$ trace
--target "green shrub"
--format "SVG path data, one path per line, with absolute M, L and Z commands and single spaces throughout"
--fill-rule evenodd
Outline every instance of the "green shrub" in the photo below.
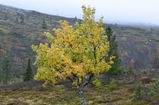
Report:
M 147 88 L 140 85 L 138 86 L 137 87 L 134 91 L 133 98 L 133 100 L 147 100 L 147 101 L 151 100 L 151 96 L 152 97 L 158 93 L 159 92 L 159 88 L 155 86 L 151 87 L 152 88 Z
M 139 100 L 143 98 L 145 94 L 144 95 L 145 91 L 144 93 L 144 87 L 143 87 L 140 85 L 136 87 L 133 94 L 133 100 Z
M 109 82 L 108 87 L 108 89 L 113 90 L 114 90 L 118 88 L 118 82 L 114 79 L 113 79 Z
M 157 87 L 153 87 L 151 88 L 150 88 L 147 94 L 147 96 L 151 97 L 155 95 L 159 92 L 159 88 Z

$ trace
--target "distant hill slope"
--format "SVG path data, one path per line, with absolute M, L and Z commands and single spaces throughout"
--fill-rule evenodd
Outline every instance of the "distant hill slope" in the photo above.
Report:
M 13 63 L 12 65 L 13 71 L 16 71 L 16 75 L 18 76 L 24 73 L 26 66 L 28 57 L 33 58 L 33 53 L 31 47 L 32 44 L 37 44 L 41 42 L 44 42 L 44 39 L 43 32 L 47 31 L 51 31 L 54 28 L 58 26 L 59 19 L 60 20 L 67 20 L 71 23 L 74 23 L 75 19 L 68 18 L 50 15 L 40 13 L 35 11 L 31 11 L 19 9 L 2 5 L 0 5 L 0 50 L 0 56 L 2 56 L 0 60 L 1 62 L 2 60 L 4 55 L 8 55 L 11 56 L 11 59 Z M 42 27 L 44 20 L 47 25 L 47 29 L 44 29 L 43 26 Z
M 43 14 L 35 11 L 31 11 L 19 9 L 2 5 L 0 5 L 0 59 L 1 62 L 3 60 L 3 56 L 7 54 L 7 55 L 11 56 L 11 59 L 13 63 L 12 66 L 13 72 L 14 70 L 17 77 L 23 74 L 27 64 L 27 59 L 29 58 L 34 59 L 32 50 L 31 49 L 31 45 L 33 44 L 37 44 L 45 41 L 43 34 L 43 32 L 47 31 L 51 31 L 53 28 L 58 27 L 58 21 L 61 20 L 66 20 L 70 22 L 72 24 L 74 23 L 76 19 L 74 18 L 68 18 L 52 15 Z M 135 69 L 143 68 L 147 68 L 152 66 L 153 58 L 155 50 L 155 48 L 159 48 L 158 45 L 159 45 L 158 40 L 159 42 L 159 30 L 150 28 L 144 29 L 118 25 L 111 25 L 117 38 L 119 45 L 119 50 L 122 60 L 124 67 L 129 68 L 137 68 Z M 43 25 L 45 22 L 47 25 L 47 29 L 44 28 Z

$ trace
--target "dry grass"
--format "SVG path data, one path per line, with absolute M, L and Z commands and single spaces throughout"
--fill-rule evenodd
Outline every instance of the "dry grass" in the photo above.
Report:
M 56 85 L 52 88 L 35 88 L 33 84 L 32 88 L 24 88 L 21 86 L 22 88 L 20 89 L 14 88 L 14 90 L 10 90 L 12 89 L 10 88 L 6 90 L 0 90 L 0 105 L 80 105 L 80 101 L 75 89 L 71 88 L 70 84 L 66 84 L 66 82 L 65 81 L 65 86 L 61 85 L 62 84 Z M 90 87 L 85 88 L 85 94 L 87 101 L 88 105 L 158 105 L 158 98 L 159 94 L 154 95 L 156 96 L 151 97 L 152 100 L 150 101 L 142 100 L 134 101 L 133 99 L 134 91 L 136 87 L 136 85 L 140 82 L 142 83 L 143 79 L 142 80 L 140 74 L 138 79 L 139 81 L 135 81 L 137 80 L 133 79 L 133 76 L 128 78 L 124 77 L 124 79 L 116 79 L 116 80 L 118 83 L 118 88 L 113 89 L 113 90 L 109 88 L 108 84 L 104 85 L 100 87 L 88 86 Z M 142 85 L 148 88 L 154 85 L 156 81 L 152 81 Z M 21 83 L 24 85 L 29 84 L 30 87 L 31 82 L 28 83 Z M 154 77 L 148 76 L 150 80 L 153 80 Z M 37 83 L 35 82 L 34 82 L 32 83 Z M 15 86 L 13 85 L 12 85 L 10 86 Z
M 34 90 L 36 89 L 24 90 L 4 91 L 0 91 L 0 105 L 80 105 L 79 98 L 77 95 L 75 90 L 68 90 L 62 86 L 60 85 L 59 85 L 50 90 Z M 100 87 L 90 87 L 85 89 L 85 95 L 87 98 L 88 105 L 149 105 L 144 102 L 135 102 L 135 103 L 131 101 L 132 93 L 134 91 L 130 91 L 130 89 L 126 87 L 120 87 L 117 89 L 112 91 L 107 88 L 107 86 L 102 86 Z

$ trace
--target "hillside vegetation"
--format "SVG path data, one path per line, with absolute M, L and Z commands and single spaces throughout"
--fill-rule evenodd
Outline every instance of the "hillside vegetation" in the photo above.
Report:
M 102 86 L 98 87 L 97 87 L 90 85 L 85 89 L 85 94 L 88 105 L 157 105 L 159 104 L 158 95 L 159 97 L 158 90 L 159 92 L 158 85 L 159 85 L 158 76 L 159 71 L 153 70 L 148 73 L 144 74 L 142 72 L 138 73 L 139 74 L 134 77 L 133 75 L 122 75 L 114 80 L 112 80 L 116 82 L 112 82 L 108 84 L 103 84 Z M 64 85 L 60 84 L 53 86 L 53 88 L 47 87 L 42 87 L 40 82 L 31 81 L 29 82 L 23 83 L 10 85 L 2 87 L 0 87 L 0 104 L 3 105 L 81 105 L 76 90 L 76 88 L 71 88 L 71 85 L 65 81 Z M 139 86 L 143 86 L 141 87 L 139 89 Z
M 81 105 L 105 105 L 158 105 L 159 103 L 158 99 L 159 93 L 159 81 L 158 77 L 159 73 L 159 32 L 158 27 L 142 26 L 143 27 L 135 26 L 130 26 L 114 24 L 109 24 L 110 27 L 106 26 L 102 21 L 96 22 L 94 19 L 95 9 L 88 7 L 82 6 L 83 14 L 83 20 L 75 18 L 69 18 L 41 13 L 35 11 L 18 9 L 16 8 L 0 5 L 0 105 Z M 39 44 L 46 42 L 48 44 Z M 119 64 L 121 60 L 122 66 Z M 59 21 L 61 20 L 67 20 L 65 21 Z M 51 36 L 55 34 L 55 37 Z
M 31 49 L 31 45 L 33 44 L 37 44 L 40 42 L 45 42 L 43 32 L 47 31 L 52 32 L 50 31 L 54 28 L 59 26 L 58 25 L 59 20 L 66 20 L 70 22 L 70 24 L 76 23 L 74 22 L 78 20 L 75 18 L 67 18 L 53 15 L 49 15 L 33 11 L 24 10 L 6 6 L 0 5 L 0 57 L 1 57 L 0 61 L 2 62 L 4 54 L 5 55 L 10 56 L 12 64 L 12 69 L 14 73 L 14 74 L 17 78 L 21 78 L 22 74 L 24 74 L 24 71 L 26 67 L 28 58 L 31 58 L 32 63 L 34 59 L 33 57 L 33 53 Z M 153 67 L 155 52 L 157 50 L 159 43 L 158 44 L 159 36 L 159 31 L 157 27 L 155 28 L 140 28 L 132 27 L 128 26 L 118 25 L 117 24 L 113 25 L 110 24 L 114 32 L 114 33 L 117 37 L 117 39 L 119 47 L 119 51 L 122 61 L 123 66 L 127 69 L 145 69 Z M 35 67 L 33 66 L 34 71 Z

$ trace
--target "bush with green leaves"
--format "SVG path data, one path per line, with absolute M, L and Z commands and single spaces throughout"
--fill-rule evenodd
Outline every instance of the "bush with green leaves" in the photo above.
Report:
M 113 90 L 117 89 L 118 87 L 118 82 L 114 79 L 112 79 L 108 84 L 108 89 Z
M 143 86 L 139 85 L 135 88 L 133 95 L 133 100 L 138 100 L 143 99 L 143 98 L 145 95 L 144 89 L 145 90 Z
M 139 85 L 139 87 L 138 85 L 134 91 L 133 98 L 133 100 L 138 101 L 136 100 L 141 100 L 150 101 L 151 100 L 151 96 L 152 97 L 158 93 L 159 92 L 159 88 L 155 86 L 151 87 L 147 88 L 149 87 L 145 87 L 141 85 Z

